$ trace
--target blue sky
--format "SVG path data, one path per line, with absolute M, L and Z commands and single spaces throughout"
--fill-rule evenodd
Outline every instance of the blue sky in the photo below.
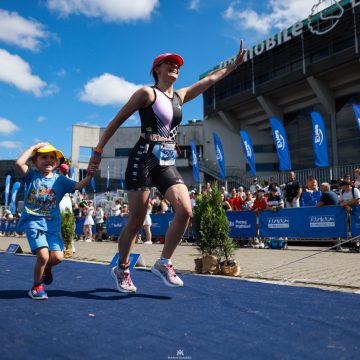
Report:
M 106 127 L 121 106 L 139 86 L 152 83 L 150 71 L 152 61 L 159 53 L 172 52 L 181 54 L 185 61 L 175 88 L 187 86 L 196 81 L 199 75 L 238 52 L 239 38 L 244 38 L 246 48 L 308 16 L 316 0 L 294 0 L 290 1 L 268 0 L 111 0 L 0 0 L 0 159 L 16 159 L 23 150 L 40 141 L 47 141 L 58 147 L 69 157 L 71 148 L 72 124 Z M 202 96 L 184 106 L 183 122 L 203 118 Z M 136 114 L 124 124 L 130 126 L 140 125 Z

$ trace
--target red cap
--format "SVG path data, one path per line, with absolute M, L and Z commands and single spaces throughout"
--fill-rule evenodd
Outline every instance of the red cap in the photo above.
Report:
M 181 56 L 177 54 L 167 53 L 163 53 L 165 54 L 161 54 L 156 57 L 153 62 L 153 68 L 157 66 L 159 63 L 160 62 L 166 59 L 172 60 L 180 67 L 182 66 L 184 62 Z
M 59 170 L 63 170 L 62 171 L 67 173 L 69 170 L 68 164 L 67 166 L 64 162 L 63 165 L 62 163 L 59 167 Z

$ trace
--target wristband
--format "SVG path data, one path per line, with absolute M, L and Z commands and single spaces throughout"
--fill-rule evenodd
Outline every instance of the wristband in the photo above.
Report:
M 104 149 L 100 148 L 97 147 L 93 149 L 93 153 L 97 156 L 101 157 L 103 152 L 103 150 Z

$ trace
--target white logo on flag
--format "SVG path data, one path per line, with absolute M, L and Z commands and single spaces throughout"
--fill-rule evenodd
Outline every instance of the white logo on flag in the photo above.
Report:
M 320 146 L 322 144 L 324 136 L 323 133 L 318 124 L 315 124 L 314 131 L 314 142 Z
M 283 150 L 285 149 L 285 140 L 281 133 L 280 135 L 280 133 L 279 130 L 275 130 L 275 137 L 276 145 L 278 149 Z
M 250 146 L 247 141 L 244 141 L 244 145 L 246 150 L 246 156 L 249 158 L 251 158 L 252 154 L 252 151 Z
M 216 147 L 216 159 L 220 161 L 224 160 L 223 159 L 221 152 L 221 151 L 218 145 Z

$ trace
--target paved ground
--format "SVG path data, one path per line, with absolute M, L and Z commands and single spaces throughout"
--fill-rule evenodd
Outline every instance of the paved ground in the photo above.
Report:
M 321 252 L 325 247 L 294 246 L 290 245 L 287 250 L 279 250 L 244 248 L 239 248 L 236 252 L 235 258 L 241 263 L 241 278 L 265 281 L 274 281 L 286 284 L 292 284 L 304 286 L 314 286 L 322 288 L 360 293 L 360 253 L 351 253 L 346 250 L 339 252 L 331 251 Z M 72 258 L 76 260 L 80 260 L 104 262 L 110 262 L 117 251 L 117 244 L 113 242 L 75 242 L 76 252 Z M 179 246 L 173 258 L 174 267 L 178 270 L 189 272 L 194 272 L 194 259 L 200 255 L 195 246 L 184 244 Z M 162 245 L 158 244 L 147 245 L 141 244 L 136 244 L 133 250 L 134 253 L 140 253 L 147 267 L 151 267 L 161 253 Z M 31 252 L 25 237 L 8 237 L 0 236 L 0 251 L 5 251 L 10 243 L 19 243 L 25 253 Z M 286 264 L 306 257 L 307 258 L 288 265 Z M 281 265 L 286 265 L 273 270 L 267 271 Z M 313 254 L 317 255 L 308 258 Z

